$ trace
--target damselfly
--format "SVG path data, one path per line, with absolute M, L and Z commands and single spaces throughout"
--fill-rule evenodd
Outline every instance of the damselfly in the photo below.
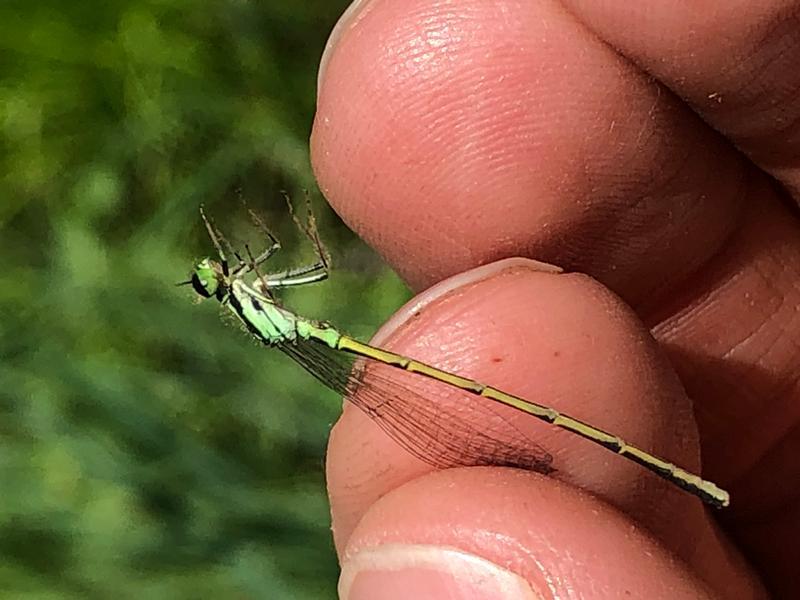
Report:
M 547 473 L 552 471 L 552 456 L 507 423 L 498 427 L 498 415 L 486 404 L 499 403 L 576 434 L 642 466 L 715 507 L 726 507 L 729 503 L 729 494 L 715 484 L 627 443 L 614 435 L 546 406 L 399 354 L 368 345 L 345 335 L 330 324 L 303 317 L 280 305 L 272 292 L 278 289 L 321 281 L 328 276 L 329 258 L 322 244 L 310 209 L 305 224 L 292 213 L 293 219 L 315 247 L 318 261 L 310 265 L 265 275 L 259 269 L 281 246 L 259 217 L 250 211 L 254 222 L 270 241 L 268 248 L 255 257 L 247 245 L 245 261 L 201 210 L 201 215 L 219 259 L 206 258 L 196 264 L 189 283 L 201 298 L 214 298 L 234 313 L 252 335 L 267 346 L 278 348 L 293 359 L 325 385 L 344 396 L 367 414 L 395 441 L 418 458 L 436 467 L 491 465 L 512 466 Z M 369 368 L 369 363 L 383 365 L 431 379 L 481 398 L 471 407 L 471 416 L 425 397 L 421 393 Z

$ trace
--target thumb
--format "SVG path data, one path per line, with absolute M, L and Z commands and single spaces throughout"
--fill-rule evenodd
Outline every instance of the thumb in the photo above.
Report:
M 638 467 L 584 440 L 490 401 L 409 374 L 418 401 L 425 401 L 466 422 L 466 427 L 403 414 L 406 433 L 434 428 L 487 432 L 499 443 L 520 436 L 551 454 L 556 472 L 546 477 L 535 473 L 497 467 L 452 469 L 438 473 L 388 437 L 377 423 L 349 404 L 330 436 L 327 469 L 334 535 L 342 564 L 342 596 L 379 598 L 375 585 L 389 594 L 387 580 L 416 579 L 420 572 L 438 574 L 424 585 L 467 585 L 463 570 L 449 571 L 442 565 L 467 564 L 479 570 L 475 580 L 504 591 L 499 597 L 514 597 L 502 587 L 507 585 L 541 595 L 552 586 L 568 598 L 575 589 L 594 590 L 596 585 L 628 586 L 640 597 L 658 598 L 657 590 L 687 589 L 697 598 L 694 580 L 668 558 L 674 555 L 691 565 L 694 576 L 719 592 L 747 588 L 751 583 L 735 554 L 718 534 L 700 501 Z M 626 306 L 605 288 L 585 276 L 558 274 L 533 261 L 510 259 L 469 271 L 438 284 L 413 300 L 382 331 L 377 345 L 553 407 L 598 426 L 695 472 L 699 469 L 699 445 L 690 404 L 676 376 L 645 329 Z M 426 597 L 409 593 L 409 581 L 397 586 L 396 597 Z M 492 597 L 489 590 L 450 597 Z M 506 447 L 501 464 L 512 464 Z M 449 456 L 457 456 L 458 448 L 450 445 Z M 380 577 L 360 575 L 377 569 Z

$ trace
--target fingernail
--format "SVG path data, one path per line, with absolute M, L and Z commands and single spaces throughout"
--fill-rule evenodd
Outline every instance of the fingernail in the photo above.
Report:
M 318 92 L 320 88 L 332 51 L 346 30 L 354 26 L 362 15 L 365 7 L 371 0 L 354 0 L 343 13 L 332 30 L 326 43 L 320 62 L 318 73 Z
M 340 600 L 440 600 L 444 598 L 455 600 L 539 600 L 545 597 L 533 588 L 530 583 L 518 575 L 483 558 L 455 549 L 424 545 L 409 545 L 392 544 L 365 549 L 348 558 L 342 567 L 338 588 Z
M 490 278 L 503 271 L 518 268 L 522 268 L 539 272 L 555 274 L 563 273 L 563 269 L 555 265 L 536 260 L 518 257 L 501 260 L 460 273 L 442 281 L 432 286 L 417 296 L 413 300 L 402 307 L 378 330 L 371 340 L 372 344 L 379 345 L 385 341 L 390 335 L 413 316 L 417 314 L 434 301 L 458 288 Z

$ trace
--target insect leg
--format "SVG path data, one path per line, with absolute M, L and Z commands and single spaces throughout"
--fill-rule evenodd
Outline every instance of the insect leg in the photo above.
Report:
M 277 238 L 266 225 L 259 215 L 247 206 L 247 209 L 251 219 L 262 232 L 270 241 L 270 246 L 258 256 L 254 258 L 254 265 L 260 265 L 268 259 L 281 248 L 280 242 Z
M 204 223 L 210 238 L 217 251 L 220 258 L 225 275 L 229 275 L 228 259 L 223 246 L 232 255 L 236 257 L 239 262 L 235 270 L 239 270 L 242 266 L 243 262 L 239 254 L 234 250 L 229 242 L 206 214 L 204 209 L 201 205 L 200 210 L 201 217 Z
M 290 199 L 287 194 L 283 193 L 290 214 L 296 225 L 300 230 L 311 242 L 314 247 L 314 251 L 318 258 L 318 265 L 327 271 L 330 267 L 331 261 L 330 256 L 320 237 L 312 207 L 310 196 L 306 193 L 306 200 L 307 212 L 306 223 L 304 223 L 297 217 Z

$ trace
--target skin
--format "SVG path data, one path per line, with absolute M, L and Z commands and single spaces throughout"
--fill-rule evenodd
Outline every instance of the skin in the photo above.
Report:
M 542 597 L 715 597 L 734 598 L 787 597 L 800 586 L 795 561 L 800 522 L 800 255 L 800 70 L 800 4 L 796 1 L 673 2 L 460 0 L 370 0 L 352 12 L 333 35 L 320 72 L 319 104 L 312 137 L 312 160 L 322 190 L 336 211 L 422 295 L 399 313 L 375 339 L 383 346 L 550 404 L 621 435 L 690 469 L 702 469 L 703 475 L 731 491 L 731 508 L 714 512 L 634 466 L 584 442 L 512 414 L 502 415 L 553 454 L 558 472 L 550 477 L 504 468 L 434 469 L 408 455 L 362 414 L 348 405 L 331 436 L 327 466 L 335 543 L 346 572 L 364 549 L 427 546 L 458 549 L 515 573 Z M 522 260 L 499 262 L 510 257 L 527 257 L 563 267 L 565 274 Z M 358 585 L 346 584 L 341 592 L 359 598 Z M 409 570 L 403 585 L 412 586 L 420 572 Z

